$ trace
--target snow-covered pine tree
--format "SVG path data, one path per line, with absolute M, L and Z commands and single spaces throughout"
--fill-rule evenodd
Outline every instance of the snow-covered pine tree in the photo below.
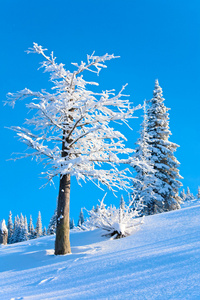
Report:
M 116 96 L 113 89 L 100 92 L 96 89 L 92 89 L 92 86 L 97 86 L 99 83 L 84 81 L 82 73 L 86 71 L 90 71 L 98 74 L 102 68 L 106 68 L 105 62 L 114 58 L 116 56 L 106 54 L 102 56 L 87 55 L 87 63 L 81 62 L 80 65 L 73 63 L 76 70 L 72 72 L 64 69 L 64 64 L 57 64 L 52 52 L 50 56 L 45 55 L 45 49 L 34 42 L 33 48 L 29 49 L 28 53 L 36 53 L 41 55 L 44 59 L 42 66 L 45 72 L 50 72 L 50 80 L 53 85 L 51 94 L 44 89 L 40 92 L 34 92 L 28 89 L 23 90 L 13 94 L 9 92 L 7 103 L 14 107 L 16 101 L 30 97 L 33 101 L 26 105 L 28 109 L 36 112 L 32 118 L 26 121 L 28 128 L 22 127 L 12 127 L 22 141 L 27 145 L 30 152 L 20 157 L 27 157 L 32 156 L 46 163 L 46 174 L 50 182 L 55 176 L 59 176 L 60 182 L 57 211 L 57 221 L 55 251 L 56 255 L 71 253 L 69 234 L 69 211 L 71 180 L 71 176 L 75 176 L 77 181 L 86 180 L 96 181 L 98 186 L 102 184 L 114 191 L 117 189 L 132 189 L 131 178 L 128 167 L 118 169 L 120 165 L 130 164 L 133 166 L 139 163 L 129 156 L 134 151 L 125 147 L 126 138 L 122 133 L 114 129 L 113 122 L 117 122 L 121 120 L 123 124 L 127 123 L 128 119 L 132 118 L 136 108 L 132 108 L 127 96 L 123 94 L 124 86 Z
M 84 222 L 84 216 L 82 208 L 81 209 L 79 216 L 78 222 L 77 226 L 80 227 L 81 227 Z
M 11 243 L 16 243 L 20 241 L 20 232 L 21 234 L 20 227 L 20 219 L 18 215 L 17 215 L 14 220 L 14 229 L 13 234 L 11 239 Z
M 136 174 L 134 183 L 133 181 L 134 191 L 133 195 L 134 200 L 133 202 L 132 209 L 135 209 L 139 204 L 143 204 L 143 208 L 144 209 L 140 210 L 141 214 L 147 214 L 147 215 L 152 213 L 152 203 L 154 203 L 155 196 L 152 188 L 154 184 L 157 179 L 154 175 L 153 169 L 153 165 L 151 161 L 150 138 L 148 131 L 147 104 L 145 99 L 143 107 L 144 114 L 143 117 L 143 121 L 141 125 L 140 136 L 136 143 L 136 147 L 134 157 L 139 161 L 141 161 L 145 164 L 137 165 L 135 167 Z
M 28 225 L 29 239 L 34 239 L 36 236 L 33 223 L 31 214 L 30 216 L 29 225 Z
M 14 230 L 12 218 L 12 214 L 10 210 L 7 226 L 8 232 L 8 244 L 10 244 L 12 239 L 12 237 Z
M 192 192 L 191 194 L 189 187 L 187 187 L 186 194 L 185 202 L 186 201 L 191 201 L 195 200 L 195 198 L 193 194 Z
M 57 209 L 55 209 L 54 213 L 50 220 L 48 227 L 47 232 L 48 235 L 52 235 L 56 233 L 57 217 Z
M 75 227 L 74 220 L 75 219 L 70 219 L 70 229 L 73 229 Z
M 27 241 L 29 238 L 28 225 L 27 221 L 27 217 L 25 215 L 24 219 L 24 223 L 23 234 L 23 241 Z
M 125 203 L 123 195 L 121 195 L 120 203 L 120 207 L 123 211 L 125 207 Z
M 180 192 L 180 196 L 183 202 L 184 202 L 186 198 L 185 189 L 184 189 Z
M 198 187 L 197 199 L 200 199 L 200 187 Z
M 36 224 L 35 233 L 36 231 L 36 238 L 41 237 L 43 234 L 42 227 L 42 223 L 41 214 L 39 210 L 37 221 Z
M 182 185 L 178 179 L 183 178 L 179 175 L 179 171 L 178 169 L 179 163 L 175 157 L 174 154 L 178 146 L 178 145 L 169 141 L 169 137 L 171 133 L 169 129 L 169 115 L 167 112 L 169 109 L 164 106 L 164 100 L 161 87 L 160 88 L 159 84 L 157 79 L 155 82 L 155 88 L 153 93 L 153 97 L 150 101 L 150 106 L 147 110 L 147 118 L 148 122 L 147 131 L 150 138 L 149 143 L 150 157 L 150 161 L 153 166 L 155 171 L 155 175 L 156 179 L 152 186 L 152 190 L 155 194 L 155 197 L 151 205 L 151 213 L 160 213 L 158 212 L 168 211 L 180 208 L 181 199 L 178 193 L 180 186 Z
M 46 236 L 47 234 L 46 226 L 45 228 L 44 226 L 43 232 L 43 236 Z

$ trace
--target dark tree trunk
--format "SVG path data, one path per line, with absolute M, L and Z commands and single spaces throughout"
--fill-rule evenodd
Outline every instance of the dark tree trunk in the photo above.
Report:
M 57 213 L 57 226 L 56 230 L 55 251 L 55 255 L 62 255 L 71 253 L 71 250 L 69 237 L 70 225 L 69 215 L 70 195 L 70 174 L 67 174 L 60 178 L 60 183 L 58 200 Z

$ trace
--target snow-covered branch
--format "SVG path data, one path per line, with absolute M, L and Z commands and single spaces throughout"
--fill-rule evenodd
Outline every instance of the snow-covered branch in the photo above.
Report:
M 105 62 L 117 57 L 113 55 L 106 54 L 102 56 L 97 56 L 93 54 L 87 57 L 87 63 L 81 62 L 81 64 L 72 64 L 78 69 L 73 72 L 64 69 L 64 64 L 57 64 L 52 52 L 50 56 L 45 55 L 46 50 L 34 42 L 33 47 L 26 52 L 31 53 L 36 53 L 42 55 L 45 60 L 40 64 L 44 71 L 50 73 L 50 80 L 53 85 L 52 89 L 54 93 L 44 91 L 38 92 L 32 92 L 28 88 L 16 93 L 9 93 L 7 103 L 14 107 L 16 101 L 25 99 L 29 97 L 32 100 L 26 104 L 27 108 L 32 111 L 33 115 L 30 119 L 26 119 L 25 124 L 30 128 L 18 127 L 12 127 L 19 137 L 22 142 L 25 143 L 32 152 L 27 154 L 37 158 L 41 157 L 48 167 L 46 174 L 50 181 L 56 176 L 70 174 L 76 177 L 78 181 L 83 180 L 88 180 L 95 181 L 99 187 L 102 184 L 108 186 L 111 190 L 122 189 L 127 189 L 132 187 L 131 179 L 127 168 L 122 170 L 115 167 L 126 164 L 140 164 L 139 160 L 130 159 L 130 155 L 134 150 L 125 148 L 126 137 L 111 126 L 114 122 L 121 121 L 128 125 L 128 119 L 132 118 L 135 110 L 141 108 L 140 106 L 133 108 L 123 92 L 125 88 L 124 85 L 117 95 L 114 90 L 109 90 L 98 93 L 87 88 L 86 85 L 98 85 L 98 83 L 84 81 L 82 73 L 87 70 L 98 74 L 102 68 L 106 68 Z

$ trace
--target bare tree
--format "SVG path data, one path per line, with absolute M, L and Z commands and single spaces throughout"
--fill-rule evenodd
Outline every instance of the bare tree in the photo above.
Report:
M 105 61 L 115 58 L 114 55 L 95 56 L 93 52 L 92 56 L 87 55 L 87 63 L 81 62 L 80 65 L 73 63 L 76 69 L 73 73 L 65 69 L 63 64 L 56 64 L 54 55 L 47 56 L 44 49 L 35 42 L 28 52 L 41 54 L 45 59 L 40 66 L 44 68 L 44 72 L 50 72 L 50 80 L 53 84 L 51 94 L 45 90 L 38 92 L 34 92 L 28 89 L 23 90 L 13 94 L 9 93 L 7 102 L 14 107 L 16 101 L 29 97 L 33 100 L 26 104 L 27 108 L 35 112 L 31 119 L 26 119 L 25 123 L 30 129 L 26 127 L 11 127 L 31 151 L 17 158 L 35 156 L 36 160 L 43 160 L 48 169 L 46 175 L 49 181 L 52 181 L 55 176 L 60 176 L 60 182 L 57 212 L 57 225 L 55 247 L 55 255 L 62 254 L 71 253 L 69 237 L 69 215 L 70 193 L 70 184 L 71 176 L 75 176 L 78 182 L 81 180 L 85 181 L 90 180 L 100 187 L 102 183 L 114 192 L 117 189 L 126 189 L 131 187 L 130 178 L 128 173 L 129 169 L 119 169 L 117 165 L 126 164 L 133 165 L 136 163 L 130 154 L 134 150 L 126 148 L 124 142 L 126 139 L 124 135 L 110 126 L 111 122 L 121 121 L 127 125 L 127 119 L 133 118 L 133 112 L 138 108 L 131 108 L 130 103 L 126 95 L 123 95 L 124 86 L 116 96 L 113 90 L 97 93 L 85 87 L 88 86 L 98 86 L 97 82 L 88 82 L 83 79 L 82 74 L 86 70 L 98 74 L 102 68 L 106 68 Z

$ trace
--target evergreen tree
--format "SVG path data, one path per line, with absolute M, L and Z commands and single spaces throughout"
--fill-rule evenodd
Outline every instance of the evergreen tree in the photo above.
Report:
M 154 203 L 155 195 L 152 188 L 157 180 L 154 175 L 152 161 L 151 163 L 150 137 L 148 131 L 147 105 L 146 100 L 144 101 L 143 110 L 144 110 L 143 121 L 141 125 L 140 136 L 136 143 L 137 147 L 136 146 L 134 157 L 139 161 L 144 163 L 134 166 L 136 173 L 135 179 L 133 183 L 134 189 L 134 193 L 131 195 L 134 199 L 131 209 L 135 209 L 139 204 L 143 204 L 143 209 L 140 210 L 141 214 L 152 214 L 152 204 Z
M 16 218 L 15 216 L 14 225 L 14 229 L 13 234 L 11 239 L 11 243 L 16 243 L 20 241 L 20 220 L 18 214 Z
M 125 207 L 125 202 L 122 194 L 121 196 L 120 203 L 120 207 L 123 211 Z
M 34 239 L 35 237 L 35 232 L 33 223 L 31 214 L 30 216 L 29 225 L 28 225 L 29 239 Z
M 8 244 L 10 244 L 12 239 L 12 237 L 14 230 L 12 218 L 12 214 L 10 210 L 7 226 L 8 232 Z
M 75 227 L 74 220 L 74 219 L 71 220 L 70 218 L 70 229 L 73 229 Z
M 191 201 L 195 200 L 195 199 L 194 195 L 190 192 L 189 186 L 188 188 L 187 186 L 186 195 L 185 201 Z
M 57 217 L 57 209 L 55 209 L 54 213 L 50 220 L 47 231 L 48 235 L 52 235 L 56 233 Z
M 197 199 L 200 199 L 200 187 L 198 187 Z
M 29 238 L 28 225 L 27 221 L 27 217 L 25 215 L 24 220 L 23 235 L 22 239 L 23 237 L 23 241 L 27 241 Z
M 36 231 L 36 237 L 41 237 L 42 235 L 42 225 L 41 214 L 39 210 L 37 221 L 36 224 L 36 228 L 35 233 Z
M 78 225 L 76 226 L 81 227 L 84 222 L 84 217 L 82 207 L 81 209 L 78 221 Z
M 180 198 L 181 196 L 183 203 L 185 201 L 186 197 L 185 190 L 183 189 L 180 193 Z
M 151 205 L 151 213 L 157 213 L 165 211 L 168 211 L 180 208 L 181 199 L 178 194 L 179 189 L 182 184 L 177 180 L 182 178 L 179 174 L 178 168 L 179 164 L 173 153 L 177 150 L 178 145 L 169 141 L 169 137 L 171 133 L 169 129 L 169 115 L 167 112 L 169 109 L 164 106 L 164 100 L 161 87 L 160 87 L 157 79 L 155 82 L 155 88 L 153 93 L 153 97 L 150 101 L 150 106 L 147 111 L 148 124 L 147 129 L 150 139 L 148 143 L 150 152 L 150 161 L 154 168 L 156 180 L 153 183 L 152 187 L 152 191 L 155 195 L 154 199 Z
M 43 232 L 43 236 L 46 236 L 47 234 L 46 227 L 44 227 Z

